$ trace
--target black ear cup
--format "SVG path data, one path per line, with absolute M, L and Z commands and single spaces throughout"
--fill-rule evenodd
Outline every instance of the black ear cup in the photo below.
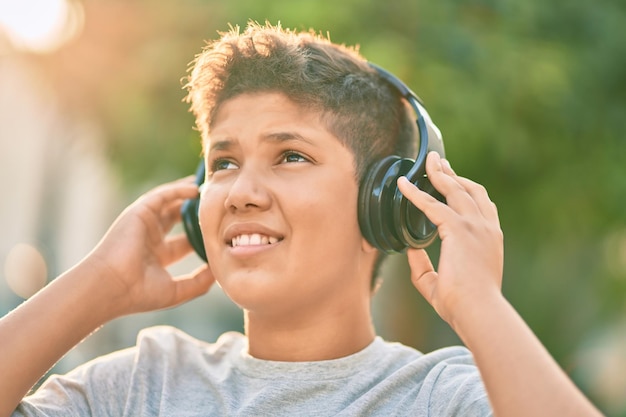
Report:
M 393 207 L 395 223 L 394 224 L 396 233 L 401 237 L 401 241 L 405 243 L 405 247 L 424 248 L 430 245 L 438 235 L 436 226 L 427 218 L 425 214 L 406 199 L 398 189 L 395 191 Z M 425 176 L 415 182 L 418 188 L 445 203 L 444 197 L 433 187 L 428 178 Z
M 375 164 L 367 173 L 361 185 L 359 192 L 359 224 L 364 237 L 373 245 L 384 252 L 399 252 L 404 250 L 407 246 L 398 233 L 395 223 L 393 205 L 394 194 L 397 189 L 396 182 L 399 177 L 406 174 L 413 165 L 413 161 L 395 156 L 386 157 Z
M 425 215 L 404 197 L 397 187 L 397 179 L 401 176 L 405 176 L 419 188 L 443 202 L 444 198 L 432 186 L 425 173 L 426 156 L 431 151 L 435 151 L 445 158 L 443 143 L 439 130 L 433 123 L 416 95 L 399 79 L 387 71 L 373 64 L 369 64 L 407 100 L 417 115 L 416 122 L 419 134 L 418 154 L 415 160 L 394 155 L 388 156 L 372 165 L 361 182 L 359 193 L 359 224 L 363 235 L 373 246 L 386 253 L 401 253 L 409 247 L 423 248 L 431 244 L 437 236 L 437 228 Z
M 399 253 L 410 247 L 422 248 L 430 245 L 437 235 L 436 226 L 432 224 L 426 216 L 403 196 L 397 187 L 397 181 L 400 176 L 406 176 L 414 165 L 415 161 L 408 158 L 403 158 L 393 155 L 380 160 L 372 166 L 364 178 L 359 191 L 359 224 L 364 237 L 374 246 L 385 253 Z M 443 197 L 435 190 L 425 176 L 416 183 L 420 189 L 443 201 Z
M 184 202 L 181 208 L 181 213 L 183 226 L 188 239 L 197 254 L 207 263 L 207 258 L 203 241 L 202 234 L 199 222 L 199 208 L 200 198 L 198 197 L 193 199 L 189 199 Z M 197 169 L 195 182 L 199 187 L 203 184 L 205 176 L 205 168 L 204 161 L 201 161 Z

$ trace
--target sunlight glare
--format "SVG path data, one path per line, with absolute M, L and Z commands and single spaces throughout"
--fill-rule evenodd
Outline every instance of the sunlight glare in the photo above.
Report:
M 0 0 L 0 32 L 4 32 L 14 46 L 18 49 L 42 53 L 54 51 L 78 34 L 82 28 L 83 22 L 83 13 L 82 6 L 78 1 L 64 0 Z

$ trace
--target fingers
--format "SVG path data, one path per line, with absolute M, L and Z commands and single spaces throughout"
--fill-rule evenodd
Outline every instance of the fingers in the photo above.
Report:
M 442 225 L 450 214 L 451 210 L 449 207 L 432 196 L 418 188 L 405 177 L 400 177 L 397 182 L 398 188 L 406 198 L 420 210 L 438 227 Z
M 173 304 L 176 305 L 192 299 L 204 294 L 208 291 L 215 281 L 215 279 L 208 264 L 204 264 L 189 274 L 177 277 L 175 281 L 174 302 Z
M 183 200 L 196 197 L 198 196 L 198 187 L 194 182 L 192 177 L 187 177 L 158 186 L 145 194 L 138 200 L 148 208 L 158 212 L 162 208 L 177 200 Z
M 161 223 L 163 228 L 166 232 L 170 230 L 174 225 L 180 221 L 182 216 L 181 211 L 182 206 L 184 202 L 183 200 L 178 200 L 163 208 L 162 207 L 160 218 L 161 216 Z
M 404 178 L 398 179 L 398 186 L 401 192 L 437 226 L 441 242 L 440 258 L 436 272 L 433 268 L 424 250 L 407 250 L 413 284 L 427 301 L 432 305 L 440 316 L 449 323 L 462 305 L 458 300 L 472 300 L 476 293 L 481 293 L 491 288 L 499 288 L 502 275 L 502 235 L 495 206 L 491 201 L 484 187 L 468 179 L 456 175 L 448 162 L 435 153 L 430 153 L 427 158 L 426 171 L 431 184 L 446 198 L 446 203 L 442 203 Z
M 428 302 L 432 304 L 434 293 L 436 286 L 437 273 L 436 273 L 428 255 L 423 249 L 414 249 L 410 248 L 407 252 L 407 257 L 411 271 L 411 280 L 416 288 Z
M 166 253 L 166 258 L 164 263 L 167 265 L 177 261 L 181 259 L 185 256 L 189 254 L 193 249 L 187 238 L 186 234 L 177 234 L 179 235 L 171 236 L 167 237 L 165 241 Z
M 147 192 L 125 210 L 134 214 L 141 219 L 146 227 L 151 241 L 158 244 L 162 239 L 181 218 L 180 210 L 185 200 L 198 197 L 198 187 L 193 181 L 193 177 L 188 177 L 161 185 Z
M 448 205 L 456 212 L 465 216 L 473 216 L 480 213 L 480 209 L 476 201 L 468 192 L 464 185 L 459 181 L 459 177 L 452 170 L 447 161 L 445 162 L 441 159 L 440 155 L 435 152 L 431 152 L 427 157 L 426 168 L 427 175 L 431 183 L 446 199 Z
M 491 200 L 485 187 L 484 186 L 464 177 L 457 176 L 450 164 L 449 161 L 445 159 L 441 159 L 442 168 L 445 173 L 455 178 L 464 188 L 467 193 L 473 198 L 484 217 L 498 221 L 497 207 Z
M 437 226 L 441 225 L 451 214 L 456 213 L 468 218 L 477 217 L 483 217 L 491 221 L 498 221 L 497 209 L 495 205 L 490 199 L 486 190 L 483 186 L 463 177 L 457 176 L 447 160 L 443 159 L 435 152 L 431 152 L 428 156 L 426 166 L 428 177 L 433 186 L 446 198 L 447 206 L 430 196 L 402 177 L 398 181 L 398 186 L 401 192 L 417 207 L 424 212 L 429 219 Z
M 490 199 L 487 191 L 483 185 L 474 182 L 466 178 L 457 176 L 456 178 L 462 186 L 463 185 L 467 193 L 472 197 L 481 213 L 486 219 L 499 222 L 497 207 Z

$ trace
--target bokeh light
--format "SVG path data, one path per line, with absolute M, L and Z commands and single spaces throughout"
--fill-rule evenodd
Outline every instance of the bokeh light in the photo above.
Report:
M 0 31 L 4 32 L 15 48 L 28 51 L 44 53 L 54 51 L 65 43 L 79 34 L 83 26 L 84 15 L 81 3 L 69 0 L 0 0 Z
M 8 254 L 5 260 L 4 270 L 6 282 L 11 290 L 19 296 L 25 299 L 33 295 L 45 285 L 47 280 L 47 268 L 45 260 L 41 253 L 34 247 L 30 245 L 21 243 L 14 246 Z
M 626 318 L 606 326 L 591 335 L 583 345 L 577 358 L 579 364 L 577 376 L 584 381 L 589 391 L 605 408 L 610 415 L 621 416 L 626 410 L 626 375 L 624 371 L 626 367 Z
M 612 276 L 618 278 L 626 278 L 626 230 L 618 230 L 606 237 L 604 249 L 605 261 L 608 269 Z

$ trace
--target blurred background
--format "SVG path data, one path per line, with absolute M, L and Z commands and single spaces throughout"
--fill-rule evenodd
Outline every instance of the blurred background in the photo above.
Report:
M 420 0 L 305 0 L 167 1 L 141 0 L 0 0 L 0 265 L 0 313 L 4 315 L 86 254 L 96 243 L 123 207 L 154 185 L 194 172 L 201 147 L 181 82 L 195 54 L 229 24 L 244 26 L 248 20 L 279 22 L 286 27 L 328 32 L 335 43 L 358 44 L 363 55 L 399 76 L 420 95 L 444 135 L 447 154 L 457 172 L 485 185 L 499 208 L 506 247 L 504 293 L 571 377 L 607 415 L 626 417 L 626 142 L 626 4 L 621 0 L 525 0 Z M 133 345 L 138 329 L 155 324 L 172 324 L 197 337 L 213 341 L 221 331 L 242 328 L 241 312 L 215 287 L 208 295 L 175 309 L 120 319 L 107 325 L 68 354 L 53 370 L 60 373 L 100 354 Z M 428 351 L 460 341 L 411 286 L 404 256 L 395 256 L 385 266 L 385 282 L 374 300 L 375 322 L 380 335 Z M 174 272 L 196 267 L 199 261 L 193 255 L 173 267 Z M 437 244 L 429 252 L 437 259 Z

